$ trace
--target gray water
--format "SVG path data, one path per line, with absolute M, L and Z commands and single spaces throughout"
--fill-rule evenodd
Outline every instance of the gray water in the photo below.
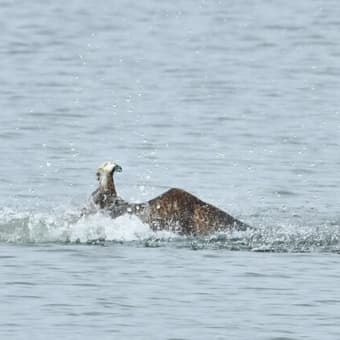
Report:
M 339 185 L 340 161 L 340 98 L 340 2 L 332 1 L 164 1 L 96 1 L 19 2 L 4 0 L 0 2 L 0 59 L 1 65 L 0 108 L 0 339 L 63 339 L 119 338 L 166 339 L 340 339 L 339 253 L 340 249 Z M 203 238 L 185 238 L 166 232 L 153 232 L 138 220 L 124 216 L 114 221 L 102 214 L 79 218 L 79 212 L 96 186 L 95 170 L 105 160 L 114 160 L 124 168 L 116 178 L 119 194 L 130 201 L 145 201 L 173 186 L 185 189 L 255 227 L 253 231 L 214 234 Z

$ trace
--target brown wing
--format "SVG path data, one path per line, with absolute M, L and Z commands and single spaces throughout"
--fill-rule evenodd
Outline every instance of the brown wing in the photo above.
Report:
M 215 231 L 232 227 L 243 230 L 247 228 L 247 226 L 222 210 L 201 200 L 195 196 L 181 189 L 173 188 L 148 202 L 148 222 L 153 229 L 164 229 L 173 230 L 185 234 L 206 234 Z

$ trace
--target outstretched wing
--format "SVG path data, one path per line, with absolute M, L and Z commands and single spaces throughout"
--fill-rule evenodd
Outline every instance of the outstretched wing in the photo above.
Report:
M 149 216 L 148 223 L 155 229 L 167 229 L 176 231 L 185 234 L 206 234 L 215 231 L 228 228 L 235 228 L 241 230 L 245 230 L 248 226 L 233 217 L 222 210 L 201 200 L 195 196 L 181 189 L 173 188 L 161 195 L 156 197 L 148 202 Z

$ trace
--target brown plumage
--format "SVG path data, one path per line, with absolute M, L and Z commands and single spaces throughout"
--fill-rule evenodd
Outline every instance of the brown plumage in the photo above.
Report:
M 222 210 L 212 205 L 201 200 L 195 196 L 181 189 L 173 188 L 158 196 L 144 203 L 129 203 L 120 198 L 117 194 L 113 179 L 113 173 L 116 171 L 121 171 L 121 167 L 112 162 L 107 162 L 97 170 L 97 176 L 100 184 L 98 189 L 92 195 L 92 202 L 96 208 L 108 210 L 113 219 L 126 213 L 138 216 L 145 223 L 149 224 L 153 230 L 167 230 L 186 235 L 205 235 L 217 231 L 221 231 L 231 229 L 244 230 L 250 227 Z
M 247 225 L 228 214 L 222 210 L 212 205 L 201 200 L 195 196 L 181 189 L 172 188 L 161 195 L 147 202 L 148 212 L 146 222 L 154 229 L 167 229 L 176 231 L 182 234 L 204 235 L 213 232 L 232 228 L 240 230 L 245 230 Z

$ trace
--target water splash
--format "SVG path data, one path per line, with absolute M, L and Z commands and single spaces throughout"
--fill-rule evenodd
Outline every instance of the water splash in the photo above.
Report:
M 340 225 L 332 223 L 315 226 L 287 224 L 281 225 L 262 225 L 253 230 L 223 232 L 204 237 L 183 237 L 167 231 L 152 231 L 148 225 L 142 223 L 137 217 L 129 216 L 122 216 L 114 220 L 105 214 L 99 213 L 93 215 L 80 217 L 78 211 L 63 211 L 57 210 L 44 213 L 38 212 L 20 212 L 9 209 L 0 209 L 0 242 L 21 243 L 63 243 L 108 244 L 114 242 L 133 243 L 137 242 L 147 247 L 156 247 L 168 245 L 175 247 L 187 247 L 195 250 L 204 249 L 216 249 L 241 250 L 260 252 L 333 252 L 340 253 Z
M 79 217 L 79 213 L 70 211 L 61 213 L 56 211 L 45 213 L 19 212 L 9 209 L 2 209 L 0 212 L 0 242 L 21 243 L 66 242 L 79 243 L 93 243 L 113 241 L 123 242 L 144 240 L 150 238 L 171 238 L 174 234 L 164 231 L 155 233 L 150 229 L 148 225 L 143 224 L 137 217 L 129 216 L 122 216 L 114 220 L 105 214 L 99 213 L 87 216 Z
M 326 224 L 317 226 L 295 225 L 289 224 L 287 225 L 265 226 L 259 226 L 254 230 L 250 230 L 243 232 L 238 231 L 219 233 L 211 236 L 210 238 L 198 240 L 195 245 L 198 249 L 204 247 L 222 248 L 232 250 L 245 250 L 259 252 L 297 252 L 301 253 L 306 252 L 340 252 L 340 225 L 328 225 Z

